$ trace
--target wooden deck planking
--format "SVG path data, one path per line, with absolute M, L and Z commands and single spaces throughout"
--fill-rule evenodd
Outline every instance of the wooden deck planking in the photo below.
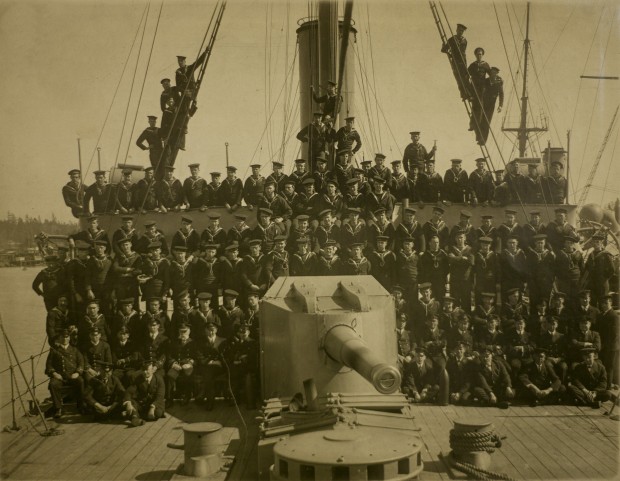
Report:
M 435 435 L 437 424 L 444 427 L 452 424 L 444 411 L 435 410 L 430 406 L 418 406 L 418 409 L 413 409 L 416 423 L 421 429 L 419 435 L 423 444 L 422 455 L 422 459 L 425 464 L 424 479 L 431 479 L 448 480 L 449 478 L 445 471 L 445 467 L 443 461 L 440 457 L 440 453 L 446 449 L 439 437 Z M 447 432 L 443 428 L 441 432 Z M 434 471 L 429 471 L 430 467 Z
M 513 415 L 506 419 L 513 436 L 506 439 L 505 443 L 516 442 L 523 446 L 523 451 L 532 453 L 529 458 L 533 468 L 541 479 L 548 479 L 558 476 L 562 478 L 570 478 L 567 472 L 562 465 L 549 456 L 545 448 L 547 440 L 543 439 L 538 436 L 535 428 L 531 429 L 524 425 L 528 416 L 527 412 L 521 407 L 511 407 L 511 414 Z M 555 471 L 552 469 L 555 464 Z
M 592 460 L 585 449 L 585 445 L 594 442 L 599 450 L 601 443 L 595 438 L 582 429 L 583 425 L 571 426 L 571 418 L 576 418 L 578 408 L 572 407 L 565 409 L 561 406 L 557 410 L 554 416 L 549 416 L 549 423 L 552 427 L 552 431 L 556 434 L 551 441 L 565 446 L 562 451 L 563 456 L 563 460 L 570 459 L 573 464 L 583 473 L 585 478 L 601 477 L 605 477 L 605 471 L 601 469 L 598 463 Z M 581 438 L 576 439 L 576 433 L 582 433 Z
M 582 479 L 585 475 L 572 461 L 572 456 L 566 456 L 567 452 L 562 452 L 557 446 L 557 438 L 554 436 L 555 432 L 547 418 L 548 416 L 546 409 L 542 406 L 535 414 L 525 415 L 519 418 L 523 422 L 513 424 L 520 429 L 522 437 L 527 439 L 527 437 L 534 438 L 537 442 L 537 450 L 540 450 L 544 455 L 544 462 L 549 464 L 552 472 L 558 477 L 568 479 Z M 557 461 L 562 458 L 562 462 Z M 537 415 L 539 411 L 541 414 Z
M 509 435 L 502 448 L 492 455 L 495 469 L 520 479 L 584 479 L 617 477 L 618 441 L 618 423 L 607 419 L 600 411 L 564 406 L 554 406 L 533 408 L 516 406 L 504 411 L 494 408 L 459 407 L 451 406 L 441 407 L 424 405 L 413 407 L 423 443 L 423 461 L 432 471 L 424 471 L 422 478 L 430 480 L 449 480 L 448 473 L 435 471 L 445 469 L 438 453 L 449 450 L 448 434 L 456 417 L 482 417 L 492 421 L 498 433 Z M 179 427 L 185 422 L 208 421 L 219 422 L 226 427 L 242 429 L 236 410 L 217 403 L 214 411 L 208 412 L 196 405 L 171 409 L 166 418 L 139 428 L 128 428 L 124 425 L 79 423 L 61 424 L 66 434 L 45 439 L 32 431 L 14 434 L 2 433 L 2 478 L 41 480 L 127 480 L 154 481 L 170 479 L 183 459 L 183 451 L 167 448 L 167 443 L 183 443 L 183 433 Z M 257 412 L 242 410 L 249 429 L 247 439 L 228 478 L 234 481 L 253 479 L 256 470 Z

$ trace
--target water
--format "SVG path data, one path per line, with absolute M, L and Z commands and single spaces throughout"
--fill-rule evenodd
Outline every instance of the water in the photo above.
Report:
M 36 295 L 31 287 L 32 282 L 42 267 L 32 267 L 25 270 L 21 268 L 0 268 L 0 314 L 5 331 L 15 351 L 16 356 L 20 361 L 27 360 L 32 355 L 47 349 L 46 335 L 45 331 L 46 313 L 42 298 Z M 10 374 L 7 372 L 0 374 L 0 407 L 10 401 L 11 396 Z M 0 372 L 9 366 L 9 358 L 14 362 L 13 354 L 9 357 L 5 343 L 3 339 L 0 343 Z M 37 382 L 45 379 L 45 365 L 46 355 L 35 360 L 35 378 Z M 0 409 L 0 427 L 11 422 L 11 406 Z M 48 396 L 47 386 L 43 384 L 37 388 L 37 398 L 41 400 Z M 27 388 L 19 372 L 16 368 L 17 386 L 21 392 Z M 21 365 L 27 377 L 31 377 L 31 369 L 30 360 Z M 21 407 L 19 407 L 18 416 L 22 414 Z

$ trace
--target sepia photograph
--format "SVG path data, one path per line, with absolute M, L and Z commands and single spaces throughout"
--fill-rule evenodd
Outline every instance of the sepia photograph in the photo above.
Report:
M 50 0 L 0 0 L 0 92 L 0 337 L 0 480 L 46 481 L 211 481 L 620 480 L 620 149 L 620 0 Z

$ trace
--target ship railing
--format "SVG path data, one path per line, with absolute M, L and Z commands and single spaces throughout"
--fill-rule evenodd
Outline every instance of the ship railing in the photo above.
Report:
M 36 414 L 36 389 L 42 385 L 49 382 L 47 375 L 43 380 L 37 381 L 36 371 L 40 360 L 43 356 L 50 352 L 49 348 L 37 354 L 31 355 L 27 358 L 19 362 L 14 363 L 10 363 L 8 367 L 0 371 L 0 376 L 9 376 L 11 389 L 9 400 L 0 405 L 0 412 L 11 406 L 12 422 L 8 428 L 13 431 L 18 431 L 20 428 L 17 422 L 19 408 L 22 408 L 26 417 Z M 28 400 L 27 409 L 25 402 L 26 398 Z M 24 382 L 27 382 L 27 386 L 23 387 Z M 22 390 L 20 390 L 20 382 L 22 385 Z M 24 365 L 29 364 L 29 369 Z M 26 370 L 30 371 L 27 376 Z M 3 381 L 1 385 L 5 385 Z

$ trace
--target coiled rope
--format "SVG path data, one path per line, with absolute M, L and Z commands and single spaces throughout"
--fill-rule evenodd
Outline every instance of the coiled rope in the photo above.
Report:
M 513 481 L 514 478 L 504 474 L 486 470 L 478 467 L 470 463 L 458 461 L 454 452 L 460 453 L 477 451 L 491 453 L 502 446 L 502 439 L 498 434 L 491 430 L 483 432 L 464 431 L 453 429 L 450 432 L 450 446 L 452 450 L 450 460 L 452 467 L 476 479 L 483 480 L 500 480 Z

